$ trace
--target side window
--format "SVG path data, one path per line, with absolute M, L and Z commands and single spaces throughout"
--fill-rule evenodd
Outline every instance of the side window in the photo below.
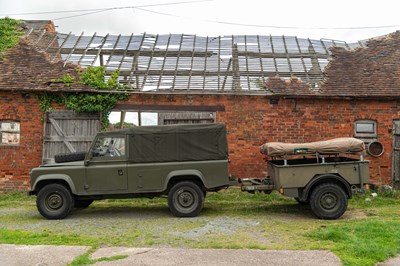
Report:
M 377 138 L 377 122 L 373 120 L 357 120 L 356 122 L 355 120 L 354 132 L 354 136 L 357 138 Z
M 6 146 L 19 145 L 20 141 L 20 123 L 15 121 L 0 121 L 0 137 L 1 141 L 0 146 Z
M 97 138 L 95 145 L 92 152 L 92 156 L 93 158 L 104 157 L 116 157 L 118 158 L 125 157 L 126 151 L 125 142 L 125 138 L 123 137 L 99 137 L 101 138 Z

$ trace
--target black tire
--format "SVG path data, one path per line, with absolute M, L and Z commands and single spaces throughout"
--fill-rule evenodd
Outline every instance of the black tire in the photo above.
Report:
M 74 203 L 74 207 L 77 208 L 86 208 L 90 206 L 93 202 L 93 200 L 89 199 L 75 199 Z
M 171 212 L 174 216 L 181 217 L 195 217 L 200 213 L 203 208 L 204 204 L 204 194 L 201 188 L 196 184 L 192 182 L 188 181 L 184 181 L 178 183 L 173 186 L 169 192 L 168 197 L 168 205 Z
M 310 203 L 311 209 L 315 216 L 321 219 L 337 219 L 343 215 L 347 208 L 348 198 L 345 192 L 339 185 L 332 183 L 323 183 L 314 188 L 311 194 L 310 199 Z
M 58 154 L 53 157 L 56 163 L 70 162 L 77 161 L 81 161 L 85 159 L 86 153 L 87 152 L 74 152 L 76 153 Z
M 301 200 L 297 197 L 293 198 L 301 205 L 308 205 L 309 203 L 310 202 Z
M 71 194 L 68 188 L 63 185 L 59 184 L 50 184 L 45 186 L 38 192 L 36 201 L 37 207 L 39 211 L 42 216 L 48 219 L 62 219 L 66 217 L 70 212 L 74 204 L 74 199 Z

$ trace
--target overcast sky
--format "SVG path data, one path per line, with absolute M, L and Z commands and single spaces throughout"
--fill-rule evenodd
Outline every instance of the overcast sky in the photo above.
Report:
M 147 6 L 152 5 L 193 1 L 191 0 L 127 0 L 112 1 L 98 0 L 70 0 L 64 1 L 34 0 L 0 0 L 0 17 L 7 16 L 18 19 L 37 19 L 54 20 L 59 32 L 80 34 L 83 30 L 88 36 L 96 32 L 100 35 L 108 33 L 114 34 L 149 33 L 156 34 L 181 33 L 213 36 L 234 34 L 283 35 L 305 37 L 315 39 L 325 38 L 352 42 L 386 34 L 400 29 L 399 2 L 393 0 L 367 1 L 338 0 L 332 1 L 315 0 L 301 1 L 280 0 L 276 1 L 260 0 L 216 0 L 200 2 L 153 6 Z M 100 12 L 94 10 L 90 11 L 70 12 L 65 11 L 76 10 L 127 7 L 137 8 L 114 9 Z M 27 12 L 34 13 L 45 12 L 61 11 L 65 13 L 55 13 L 24 15 L 14 15 Z M 77 16 L 69 18 L 64 17 Z

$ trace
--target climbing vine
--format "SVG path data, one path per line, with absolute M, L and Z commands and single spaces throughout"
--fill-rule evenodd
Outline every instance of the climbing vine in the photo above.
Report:
M 20 21 L 12 19 L 5 17 L 7 18 L 1 18 L 0 21 L 0 58 L 1 58 L 5 50 L 13 47 L 18 43 L 19 37 L 19 36 L 23 34 L 23 32 L 19 26 L 18 28 L 18 24 L 20 24 Z
M 39 102 L 41 110 L 44 112 L 51 109 L 52 103 L 63 105 L 68 109 L 80 113 L 95 113 L 102 112 L 102 118 L 101 125 L 104 130 L 109 124 L 108 116 L 110 112 L 119 101 L 128 99 L 129 95 L 126 92 L 127 88 L 122 86 L 118 81 L 119 74 L 118 70 L 114 71 L 109 78 L 105 81 L 105 68 L 101 66 L 99 67 L 89 67 L 81 73 L 79 83 L 93 87 L 100 91 L 96 93 L 89 92 L 85 93 L 80 92 L 78 93 L 71 92 L 61 93 L 47 93 L 38 95 Z M 75 81 L 73 77 L 65 74 L 62 78 L 51 81 L 54 83 L 63 83 L 67 86 L 71 86 Z

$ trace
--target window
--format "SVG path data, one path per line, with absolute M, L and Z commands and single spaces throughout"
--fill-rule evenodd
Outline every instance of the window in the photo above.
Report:
M 354 130 L 355 130 L 354 136 L 358 138 L 376 138 L 377 136 L 377 122 L 372 120 L 359 120 L 355 122 L 355 126 Z
M 124 157 L 125 155 L 125 138 L 123 137 L 99 137 L 101 138 L 97 138 L 92 154 L 93 157 Z
M 1 141 L 0 145 L 19 145 L 20 141 L 20 123 L 15 121 L 0 121 L 0 135 Z
M 135 126 L 158 125 L 158 113 L 156 112 L 150 112 L 132 111 L 122 112 L 118 111 L 114 111 L 109 114 L 110 128 L 108 129 L 112 130 L 116 128 L 125 128 Z M 121 120 L 123 120 L 122 127 L 121 124 Z

